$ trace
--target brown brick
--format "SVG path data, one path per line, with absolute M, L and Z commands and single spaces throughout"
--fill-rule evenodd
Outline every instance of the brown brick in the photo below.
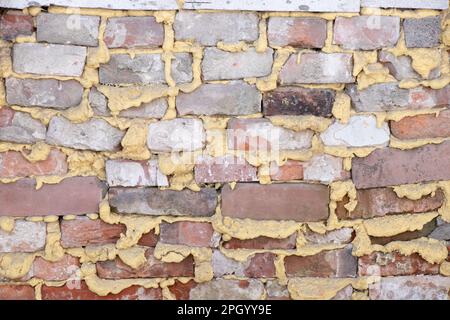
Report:
M 372 254 L 360 257 L 358 261 L 358 271 L 360 276 L 368 276 L 372 275 L 383 276 L 398 276 L 424 274 L 439 274 L 439 265 L 429 263 L 418 254 L 416 253 L 406 256 L 396 252 L 390 253 L 374 252 Z
M 28 285 L 10 285 L 6 284 L 4 285 L 0 284 L 0 300 L 35 300 L 35 292 L 34 288 Z
M 112 261 L 97 262 L 97 273 L 100 278 L 111 279 L 134 278 L 165 277 L 181 277 L 183 276 L 190 277 L 194 276 L 194 262 L 192 256 L 189 256 L 179 263 L 167 263 L 157 260 L 153 255 L 154 248 L 150 248 L 146 251 L 147 263 L 142 266 L 138 269 L 134 269 L 124 263 L 118 258 Z
M 98 212 L 99 208 L 99 204 L 103 197 L 106 190 L 105 184 L 95 177 L 73 177 L 62 180 L 59 184 L 45 184 L 38 190 L 35 189 L 35 179 L 22 179 L 12 183 L 6 184 L 0 184 L 0 202 L 2 205 L 0 208 L 0 216 L 4 215 L 9 216 L 34 216 L 57 215 L 78 215 Z
M 122 224 L 109 224 L 99 219 L 93 220 L 87 217 L 78 217 L 73 220 L 61 220 L 61 243 L 63 247 L 68 248 L 81 247 L 89 245 L 100 245 L 112 243 L 116 243 L 119 238 L 121 233 L 125 234 L 127 228 Z
M 372 244 L 385 245 L 391 242 L 396 241 L 407 241 L 420 238 L 429 236 L 436 227 L 436 221 L 432 220 L 423 226 L 424 227 L 420 230 L 403 232 L 396 235 L 384 237 L 370 237 L 371 242 Z
M 244 275 L 251 278 L 260 278 L 264 277 L 268 278 L 272 278 L 276 276 L 276 271 L 274 262 L 276 257 L 276 255 L 272 253 L 260 253 L 255 255 L 249 259 L 249 264 L 244 271 Z
M 302 180 L 303 180 L 304 176 L 304 164 L 299 161 L 289 160 L 281 166 L 277 165 L 275 161 L 270 164 L 270 176 L 272 180 L 279 181 Z
M 30 272 L 32 277 L 34 277 L 48 281 L 60 281 L 70 279 L 75 279 L 80 276 L 77 272 L 78 272 L 80 267 L 79 258 L 75 257 L 65 254 L 62 259 L 55 262 L 48 261 L 41 257 L 36 257 L 33 263 L 32 268 Z
M 325 220 L 328 216 L 329 191 L 327 187 L 322 185 L 304 184 L 277 184 L 267 185 L 238 183 L 233 191 L 227 184 L 222 189 L 222 215 L 237 218 L 246 218 L 260 220 L 292 220 L 304 222 L 309 222 Z
M 164 33 L 163 24 L 157 23 L 155 17 L 118 17 L 116 18 L 110 18 L 109 17 L 104 36 L 104 41 L 109 48 L 118 48 L 123 47 L 127 48 L 140 47 L 157 47 L 163 45 Z
M 33 34 L 33 17 L 30 15 L 26 15 L 19 11 L 9 10 L 2 14 L 0 18 L 0 37 L 5 40 L 14 40 L 17 36 L 21 35 L 25 36 Z
M 296 246 L 296 242 L 297 234 L 295 233 L 287 238 L 281 239 L 271 238 L 262 236 L 252 239 L 240 240 L 242 239 L 232 238 L 231 240 L 227 241 L 222 244 L 225 249 L 262 249 L 266 250 L 279 249 L 294 249 Z
M 32 176 L 49 175 L 64 175 L 67 171 L 66 155 L 58 150 L 53 148 L 45 160 L 30 162 L 23 156 L 21 152 L 11 151 L 0 153 L 0 178 L 7 178 Z
M 245 159 L 227 155 L 222 157 L 214 157 L 204 156 L 197 158 L 195 166 L 195 179 L 197 183 L 214 183 L 219 182 L 223 183 L 228 182 L 238 181 L 242 182 L 257 181 L 257 168 L 250 165 Z
M 356 257 L 353 257 L 351 253 L 351 246 L 345 247 L 347 248 L 331 251 L 324 251 L 312 256 L 289 256 L 285 257 L 284 262 L 286 274 L 291 277 L 355 277 L 357 269 L 357 261 Z
M 160 288 L 149 288 L 149 289 L 137 286 L 132 286 L 123 290 L 117 294 L 109 294 L 105 296 L 100 296 L 89 290 L 88 287 L 84 281 L 79 281 L 81 282 L 72 283 L 59 287 L 48 286 L 44 285 L 41 290 L 42 294 L 42 300 L 162 300 L 162 293 Z
M 142 236 L 138 242 L 138 245 L 144 246 L 155 247 L 158 241 L 159 236 L 155 234 L 155 230 L 151 230 L 151 231 L 147 233 L 142 235 Z
M 268 40 L 270 46 L 290 46 L 306 48 L 322 48 L 325 44 L 327 33 L 326 19 L 297 17 L 293 18 L 287 17 L 271 17 L 268 22 Z
M 348 198 L 338 202 L 336 212 L 339 219 L 354 219 L 379 217 L 391 214 L 408 213 L 418 213 L 432 211 L 437 209 L 442 206 L 444 199 L 443 192 L 439 189 L 436 191 L 434 196 L 429 195 L 425 196 L 418 200 L 412 200 L 398 197 L 392 188 L 373 188 L 375 189 L 357 190 L 357 204 L 355 208 L 352 212 L 348 212 L 343 206 L 348 203 Z
M 181 191 L 169 190 L 162 190 L 155 188 L 125 188 L 117 187 L 109 189 L 109 199 L 111 207 L 118 213 L 124 213 L 156 215 L 168 215 L 183 216 L 187 215 L 198 216 L 212 216 L 215 212 L 217 201 L 217 193 L 215 189 L 211 188 L 203 188 L 198 192 L 191 191 L 186 189 Z
M 440 112 L 438 116 L 432 114 L 412 116 L 413 117 L 406 117 L 397 122 L 393 121 L 390 122 L 391 132 L 394 136 L 400 139 L 418 139 L 427 138 L 450 137 L 450 110 L 445 110 Z
M 168 223 L 162 223 L 160 226 L 160 242 L 170 244 L 175 244 L 198 247 L 211 247 L 215 246 L 214 231 L 211 223 L 201 222 L 179 221 L 180 222 Z
M 184 283 L 180 282 L 179 280 L 175 280 L 174 284 L 168 287 L 170 292 L 174 296 L 176 300 L 189 300 L 189 298 L 190 290 L 198 284 L 193 280 L 189 280 L 188 282 Z
M 324 89 L 313 89 L 297 87 L 280 87 L 273 91 L 267 93 L 263 95 L 263 111 L 265 116 L 282 115 L 312 115 L 324 117 L 331 117 L 331 113 L 335 97 L 335 91 Z
M 354 183 L 358 189 L 397 185 L 450 179 L 450 142 L 445 142 L 438 145 L 428 145 L 414 149 L 408 150 L 402 150 L 390 148 L 377 149 L 368 156 L 364 158 L 353 158 L 352 163 L 352 175 Z

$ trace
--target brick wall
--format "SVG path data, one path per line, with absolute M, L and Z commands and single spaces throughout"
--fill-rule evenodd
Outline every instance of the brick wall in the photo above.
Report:
M 448 299 L 450 287 L 450 141 L 450 63 L 450 24 L 447 0 L 231 1 L 34 1 L 35 8 L 20 0 L 0 0 L 0 243 L 0 299 Z

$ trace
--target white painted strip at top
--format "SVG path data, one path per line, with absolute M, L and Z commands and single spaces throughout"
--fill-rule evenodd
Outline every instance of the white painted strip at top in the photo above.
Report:
M 176 0 L 0 0 L 0 7 L 21 9 L 33 6 L 47 6 L 51 5 L 80 8 L 102 8 L 107 9 L 130 10 L 174 10 L 179 8 Z
M 364 7 L 390 8 L 418 9 L 447 9 L 449 6 L 448 0 L 362 0 L 361 6 Z

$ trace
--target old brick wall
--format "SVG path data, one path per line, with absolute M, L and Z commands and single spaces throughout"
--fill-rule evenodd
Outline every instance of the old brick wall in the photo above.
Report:
M 28 0 L 0 0 L 0 299 L 449 299 L 450 281 L 450 111 L 450 63 L 450 24 L 447 0 L 219 1 L 111 1 L 39 0 L 32 3 L 41 7 L 28 7 Z

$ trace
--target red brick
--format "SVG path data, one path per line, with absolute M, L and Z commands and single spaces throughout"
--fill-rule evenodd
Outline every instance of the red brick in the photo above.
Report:
M 30 276 L 39 278 L 44 280 L 51 281 L 60 281 L 70 279 L 76 279 L 76 277 L 79 277 L 78 273 L 80 265 L 79 258 L 75 257 L 66 254 L 59 261 L 53 262 L 48 261 L 41 257 L 36 257 L 33 263 L 32 268 L 30 271 Z
M 275 161 L 270 164 L 270 176 L 272 180 L 277 181 L 303 180 L 304 176 L 304 164 L 299 161 L 289 160 L 281 166 L 278 166 Z
M 197 183 L 214 183 L 221 182 L 221 183 L 237 181 L 245 182 L 252 181 L 257 181 L 257 169 L 249 164 L 245 159 L 232 156 L 225 156 L 223 157 L 202 157 L 196 160 L 195 169 L 195 179 Z
M 1 108 L 0 109 L 0 127 L 6 127 L 11 126 L 14 118 L 15 112 L 13 109 L 7 107 L 3 107 Z
M 215 246 L 214 242 L 214 230 L 211 223 L 201 222 L 179 221 L 180 222 L 168 223 L 162 223 L 160 226 L 160 242 L 170 244 L 175 244 L 198 247 L 211 247 Z
M 147 233 L 142 235 L 142 236 L 138 242 L 138 245 L 144 246 L 155 247 L 158 241 L 158 235 L 155 234 L 155 230 L 151 230 L 151 231 Z
M 112 243 L 116 243 L 119 238 L 121 233 L 125 235 L 126 227 L 122 224 L 109 224 L 99 219 L 93 220 L 87 217 L 78 217 L 73 220 L 61 220 L 61 243 L 63 247 L 68 248 L 82 247 L 89 245 L 102 245 Z
M 16 11 L 10 10 L 1 15 L 0 21 L 0 37 L 6 40 L 14 40 L 17 36 L 22 35 L 31 35 L 33 32 L 33 17 L 30 15 L 25 15 L 20 11 Z
M 109 18 L 107 24 L 104 36 L 104 41 L 109 48 L 116 48 L 123 47 L 127 48 L 138 47 L 157 47 L 163 45 L 164 35 L 164 30 L 162 24 L 156 22 L 155 17 L 118 17 L 116 18 Z
M 276 276 L 275 264 L 274 263 L 276 255 L 272 253 L 258 253 L 251 258 L 247 267 L 244 271 L 245 276 L 252 278 L 258 278 L 265 277 L 270 278 Z
M 295 233 L 287 238 L 282 239 L 278 239 L 261 236 L 253 239 L 241 240 L 242 239 L 232 238 L 231 240 L 227 241 L 222 244 L 225 249 L 263 249 L 267 250 L 276 249 L 294 249 L 296 246 L 296 242 L 297 234 Z
M 337 203 L 336 215 L 341 219 L 351 219 L 370 218 L 383 216 L 391 214 L 408 213 L 421 213 L 435 210 L 441 207 L 444 201 L 444 197 L 443 192 L 439 189 L 436 191 L 434 196 L 429 195 L 425 196 L 418 200 L 412 200 L 398 197 L 392 188 L 373 188 L 375 189 L 357 190 L 357 204 L 355 208 L 352 212 L 348 212 L 344 207 L 348 202 L 348 198 Z
M 52 149 L 47 159 L 35 162 L 30 162 L 23 156 L 21 152 L 11 151 L 0 153 L 0 178 L 7 178 L 18 177 L 48 175 L 64 175 L 67 171 L 66 155 L 58 150 L 56 149 Z
M 72 177 L 63 180 L 57 184 L 45 184 L 38 190 L 35 189 L 35 180 L 26 178 L 12 183 L 4 184 L 0 184 L 0 211 L 0 216 L 34 216 L 57 215 L 80 215 L 90 213 L 95 213 L 99 211 L 99 204 L 103 197 L 106 191 L 106 185 L 96 177 Z
M 423 259 L 419 254 L 415 253 L 408 256 L 402 255 L 396 252 L 390 253 L 375 252 L 373 253 L 359 258 L 358 263 L 359 276 L 368 276 L 372 275 L 383 276 L 397 276 L 421 274 L 439 274 L 439 264 L 432 264 Z
M 127 265 L 118 258 L 112 261 L 97 262 L 97 273 L 100 278 L 110 279 L 133 278 L 166 277 L 190 277 L 194 276 L 194 261 L 191 255 L 189 256 L 179 263 L 166 263 L 156 259 L 153 255 L 154 249 L 150 248 L 146 251 L 147 263 L 138 269 L 134 269 Z
M 190 290 L 196 286 L 198 284 L 193 280 L 189 280 L 188 282 L 184 283 L 180 282 L 179 280 L 175 280 L 175 283 L 171 286 L 169 288 L 170 293 L 175 296 L 176 300 L 189 300 Z
M 322 48 L 325 44 L 327 33 L 327 25 L 326 20 L 319 18 L 309 18 L 271 17 L 268 23 L 268 40 L 270 46 L 290 46 L 308 48 Z
M 352 163 L 352 178 L 357 188 L 360 189 L 389 186 L 450 179 L 450 142 L 444 142 L 438 145 L 429 145 L 409 150 L 402 150 L 390 148 L 377 149 L 368 156 L 364 158 L 353 158 Z
M 89 290 L 88 285 L 84 281 L 77 283 L 70 283 L 70 285 L 65 285 L 61 287 L 53 287 L 44 285 L 41 290 L 42 294 L 42 300 L 162 300 L 162 293 L 160 288 L 151 288 L 147 289 L 139 286 L 132 286 L 123 290 L 117 294 L 109 294 L 105 296 L 100 296 Z
M 329 192 L 327 187 L 322 185 L 306 184 L 275 184 L 267 185 L 238 183 L 233 190 L 227 185 L 222 188 L 222 215 L 236 218 L 262 220 L 293 220 L 303 222 L 311 222 L 324 220 L 328 218 Z
M 450 110 L 440 111 L 438 116 L 430 114 L 406 117 L 397 122 L 393 121 L 390 122 L 391 132 L 396 138 L 403 139 L 418 139 L 427 138 L 450 137 Z
M 284 115 L 312 115 L 324 117 L 331 117 L 331 113 L 335 97 L 335 93 L 333 90 L 321 89 L 315 89 L 296 87 L 280 87 L 275 90 L 267 93 L 263 95 L 263 112 L 265 116 Z
M 26 285 L 1 285 L 0 283 L 0 300 L 35 300 L 35 291 L 33 287 Z
M 398 40 L 400 33 L 400 17 L 378 16 L 372 16 L 359 16 L 347 18 L 343 17 L 337 17 L 335 21 L 334 30 L 334 43 L 340 45 L 348 49 L 358 49 L 369 50 L 378 49 L 384 47 L 394 47 Z
M 289 256 L 285 257 L 284 262 L 286 274 L 291 277 L 356 277 L 357 263 L 356 257 L 353 257 L 351 253 L 351 246 L 342 249 L 331 251 L 324 251 L 312 256 Z

